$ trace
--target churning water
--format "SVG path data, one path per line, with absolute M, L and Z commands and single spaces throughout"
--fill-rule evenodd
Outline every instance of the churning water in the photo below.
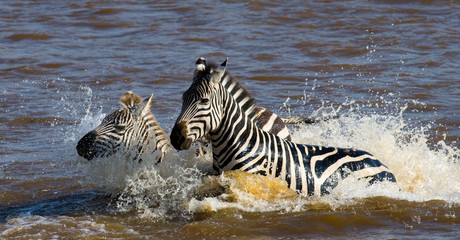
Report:
M 151 238 L 155 239 L 284 238 L 422 238 L 454 239 L 460 237 L 460 116 L 460 33 L 459 4 L 454 1 L 333 1 L 216 1 L 99 2 L 3 1 L 0 5 L 0 87 L 1 122 L 0 129 L 0 237 L 35 239 L 64 238 Z M 210 151 L 203 157 L 196 157 L 197 146 L 183 152 L 171 151 L 161 164 L 155 165 L 156 153 L 144 157 L 142 163 L 127 161 L 118 155 L 89 162 L 77 156 L 75 146 L 80 137 L 99 124 L 105 115 L 118 107 L 118 100 L 128 89 L 144 97 L 154 93 L 152 111 L 163 128 L 169 132 L 180 110 L 182 92 L 190 85 L 195 60 L 201 56 L 219 62 L 229 57 L 228 70 L 245 85 L 257 100 L 257 104 L 272 110 L 282 116 L 299 115 L 327 119 L 314 124 L 290 125 L 294 141 L 309 144 L 357 148 L 371 152 L 393 171 L 398 181 L 399 190 L 386 183 L 369 186 L 358 180 L 346 179 L 328 196 L 303 198 L 286 188 L 282 181 L 235 171 L 216 176 L 209 175 L 211 159 Z

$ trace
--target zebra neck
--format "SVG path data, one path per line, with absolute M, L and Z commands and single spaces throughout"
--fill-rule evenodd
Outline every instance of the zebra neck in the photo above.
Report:
M 259 144 L 260 139 L 259 138 L 261 129 L 248 117 L 231 95 L 227 95 L 226 100 L 224 103 L 221 123 L 217 129 L 209 134 L 212 144 L 214 168 L 220 172 L 233 169 L 240 161 L 244 161 L 248 155 L 252 154 L 255 145 Z M 256 165 L 252 166 L 257 169 Z
M 145 149 L 149 147 L 150 141 L 152 138 L 154 134 L 153 127 L 153 123 L 151 122 L 155 122 L 155 118 L 154 118 L 153 114 L 148 114 L 140 116 L 141 120 L 135 122 L 137 123 L 133 128 L 132 139 L 135 139 L 137 148 L 140 153 L 144 152 Z
M 247 116 L 249 118 L 252 120 L 256 117 L 255 115 L 257 111 L 255 111 L 255 104 L 254 106 L 255 99 L 251 97 L 248 91 L 242 86 L 240 82 L 231 76 L 230 74 L 226 73 L 226 74 L 221 81 L 222 86 L 224 87 L 229 94 L 229 95 L 234 96 L 233 97 L 242 110 Z

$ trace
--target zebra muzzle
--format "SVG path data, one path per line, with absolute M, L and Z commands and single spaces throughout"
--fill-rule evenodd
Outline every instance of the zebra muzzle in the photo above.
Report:
M 93 159 L 96 153 L 95 154 L 94 144 L 97 137 L 97 135 L 96 131 L 91 131 L 81 138 L 78 143 L 76 147 L 78 154 L 88 160 L 89 160 Z
M 187 149 L 191 146 L 192 140 L 193 139 L 188 138 L 187 122 L 181 122 L 175 124 L 171 133 L 170 139 L 172 144 L 175 149 L 179 150 L 183 150 Z

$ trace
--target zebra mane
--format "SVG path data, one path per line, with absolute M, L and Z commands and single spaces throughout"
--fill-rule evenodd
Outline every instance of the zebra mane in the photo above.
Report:
M 232 95 L 242 110 L 244 112 L 248 115 L 250 119 L 254 118 L 257 112 L 256 104 L 256 100 L 252 97 L 248 90 L 244 87 L 240 81 L 235 78 L 227 70 L 221 80 L 221 84 L 226 88 L 230 95 Z M 204 74 L 210 73 L 216 70 L 219 64 L 212 62 L 207 64 L 204 70 Z
M 131 108 L 138 104 L 142 101 L 142 99 L 139 95 L 135 94 L 131 91 L 127 91 L 120 99 L 120 103 L 122 108 Z

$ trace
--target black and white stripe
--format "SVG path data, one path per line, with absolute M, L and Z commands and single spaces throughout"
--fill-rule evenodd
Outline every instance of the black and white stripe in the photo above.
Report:
M 244 88 L 238 81 L 228 81 L 226 77 L 222 83 L 222 84 L 228 92 L 236 98 L 241 107 L 246 109 L 246 113 L 250 118 L 253 121 L 263 130 L 274 134 L 284 139 L 291 140 L 289 130 L 286 124 L 290 124 L 302 122 L 306 122 L 304 117 L 298 117 L 282 118 L 266 108 L 255 106 L 255 100 L 250 95 L 246 88 Z M 218 66 L 214 63 L 206 63 L 205 58 L 201 57 L 196 61 L 193 79 L 199 81 L 202 76 L 202 73 L 216 70 Z
M 183 104 L 181 113 L 177 119 L 171 134 L 171 143 L 177 150 L 188 149 L 193 142 L 206 134 L 210 135 L 213 152 L 213 167 L 219 172 L 238 169 L 252 173 L 261 174 L 283 179 L 287 182 L 288 187 L 305 195 L 317 195 L 328 192 L 338 184 L 338 180 L 351 175 L 361 178 L 367 178 L 370 182 L 387 180 L 395 182 L 395 178 L 388 168 L 369 153 L 360 150 L 304 145 L 285 140 L 260 128 L 253 120 L 256 113 L 254 104 L 245 104 L 252 99 L 247 100 L 243 103 L 239 102 L 249 95 L 234 96 L 225 84 L 233 85 L 236 92 L 240 91 L 240 85 L 226 72 L 226 60 L 218 69 L 204 68 L 196 73 L 191 86 L 183 95 Z
M 139 157 L 151 143 L 154 144 L 153 150 L 159 149 L 162 153 L 157 162 L 162 162 L 166 153 L 170 149 L 169 144 L 169 139 L 154 117 L 150 110 L 152 95 L 142 101 L 141 97 L 129 91 L 120 98 L 121 108 L 113 112 L 104 118 L 101 124 L 81 138 L 78 143 L 76 148 L 79 155 L 89 160 L 95 158 L 106 157 L 119 152 L 130 154 L 134 152 L 134 159 L 140 160 Z M 151 142 L 153 139 L 155 142 Z

